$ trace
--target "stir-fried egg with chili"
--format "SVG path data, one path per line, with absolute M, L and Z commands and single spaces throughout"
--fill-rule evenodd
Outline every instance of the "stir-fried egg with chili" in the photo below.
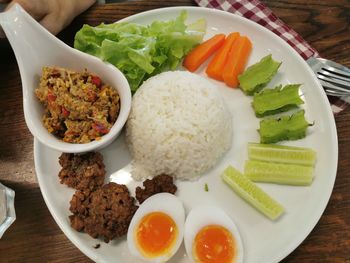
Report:
M 120 101 L 118 91 L 102 81 L 100 77 L 86 71 L 82 72 L 77 72 L 67 69 L 56 67 L 51 67 L 45 66 L 42 70 L 39 87 L 35 91 L 36 96 L 45 107 L 45 113 L 43 117 L 43 123 L 46 129 L 66 142 L 73 143 L 86 143 L 100 139 L 103 135 L 107 134 L 115 122 L 118 116 L 120 107 Z

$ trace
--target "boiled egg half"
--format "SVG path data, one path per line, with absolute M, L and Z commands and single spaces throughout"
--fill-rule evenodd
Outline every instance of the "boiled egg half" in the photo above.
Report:
M 184 208 L 181 200 L 174 195 L 167 193 L 160 193 L 150 197 L 143 202 L 138 209 L 132 219 L 128 229 L 127 238 L 128 248 L 133 255 L 147 262 L 165 262 L 171 258 L 176 252 L 182 243 L 184 230 L 185 214 Z
M 188 256 L 193 262 L 208 263 L 239 263 L 243 261 L 243 251 L 242 242 L 237 227 L 228 215 L 221 208 L 210 206 L 198 206 L 190 211 L 186 219 L 184 239 L 186 251 Z

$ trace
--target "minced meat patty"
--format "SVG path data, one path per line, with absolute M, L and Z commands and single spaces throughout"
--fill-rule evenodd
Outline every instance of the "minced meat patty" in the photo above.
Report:
M 143 190 L 140 186 L 136 188 L 136 198 L 139 202 L 140 204 L 144 202 L 147 198 L 155 194 L 165 192 L 173 194 L 177 191 L 177 187 L 176 186 L 173 182 L 173 177 L 168 175 L 162 174 L 164 175 L 159 175 L 151 179 L 148 179 L 143 182 L 144 189 Z
M 94 238 L 103 237 L 105 242 L 108 242 L 116 237 L 120 237 L 126 234 L 131 220 L 138 207 L 134 204 L 135 200 L 130 194 L 126 186 L 114 183 L 111 182 L 94 191 L 84 190 L 86 191 L 76 191 L 70 202 L 70 211 L 74 214 L 69 217 L 71 222 L 71 226 L 78 231 L 84 231 L 92 237 Z
M 62 168 L 58 175 L 61 183 L 78 190 L 82 190 L 87 189 L 92 190 L 103 185 L 106 171 L 105 170 L 105 166 L 103 162 L 103 157 L 100 153 L 96 152 L 89 152 L 81 155 L 68 153 L 63 153 L 59 158 L 59 162 Z
M 105 83 L 97 76 L 87 72 L 77 72 L 62 68 L 56 67 L 43 67 L 39 86 L 35 91 L 36 96 L 45 107 L 45 114 L 43 117 L 43 122 L 45 127 L 49 132 L 70 143 L 87 143 L 94 140 L 98 140 L 102 136 L 108 133 L 115 122 L 118 116 L 120 108 L 120 100 L 119 95 L 115 89 Z

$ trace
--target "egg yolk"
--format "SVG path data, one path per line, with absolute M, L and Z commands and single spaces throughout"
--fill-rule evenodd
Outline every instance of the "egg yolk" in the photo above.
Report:
M 137 227 L 135 232 L 137 245 L 141 252 L 144 256 L 149 258 L 153 258 L 166 253 L 169 252 L 175 243 L 178 234 L 178 230 L 176 225 L 174 221 L 171 217 L 166 214 L 162 212 L 153 212 L 144 216 L 140 221 Z
M 207 263 L 224 263 L 233 262 L 236 255 L 235 248 L 235 241 L 232 235 L 225 227 L 218 225 L 209 225 L 202 228 L 197 234 L 194 241 L 193 246 L 193 255 L 196 261 L 196 262 Z

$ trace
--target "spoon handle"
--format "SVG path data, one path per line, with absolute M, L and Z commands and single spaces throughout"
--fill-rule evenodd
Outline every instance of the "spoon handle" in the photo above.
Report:
M 59 52 L 64 52 L 68 46 L 49 32 L 43 27 L 33 18 L 18 4 L 14 4 L 10 9 L 5 12 L 0 13 L 0 23 L 15 53 L 18 64 L 31 64 L 35 61 L 38 61 L 47 60 L 47 58 L 51 58 L 55 59 L 52 55 L 54 49 Z M 47 65 L 51 61 L 45 61 Z

